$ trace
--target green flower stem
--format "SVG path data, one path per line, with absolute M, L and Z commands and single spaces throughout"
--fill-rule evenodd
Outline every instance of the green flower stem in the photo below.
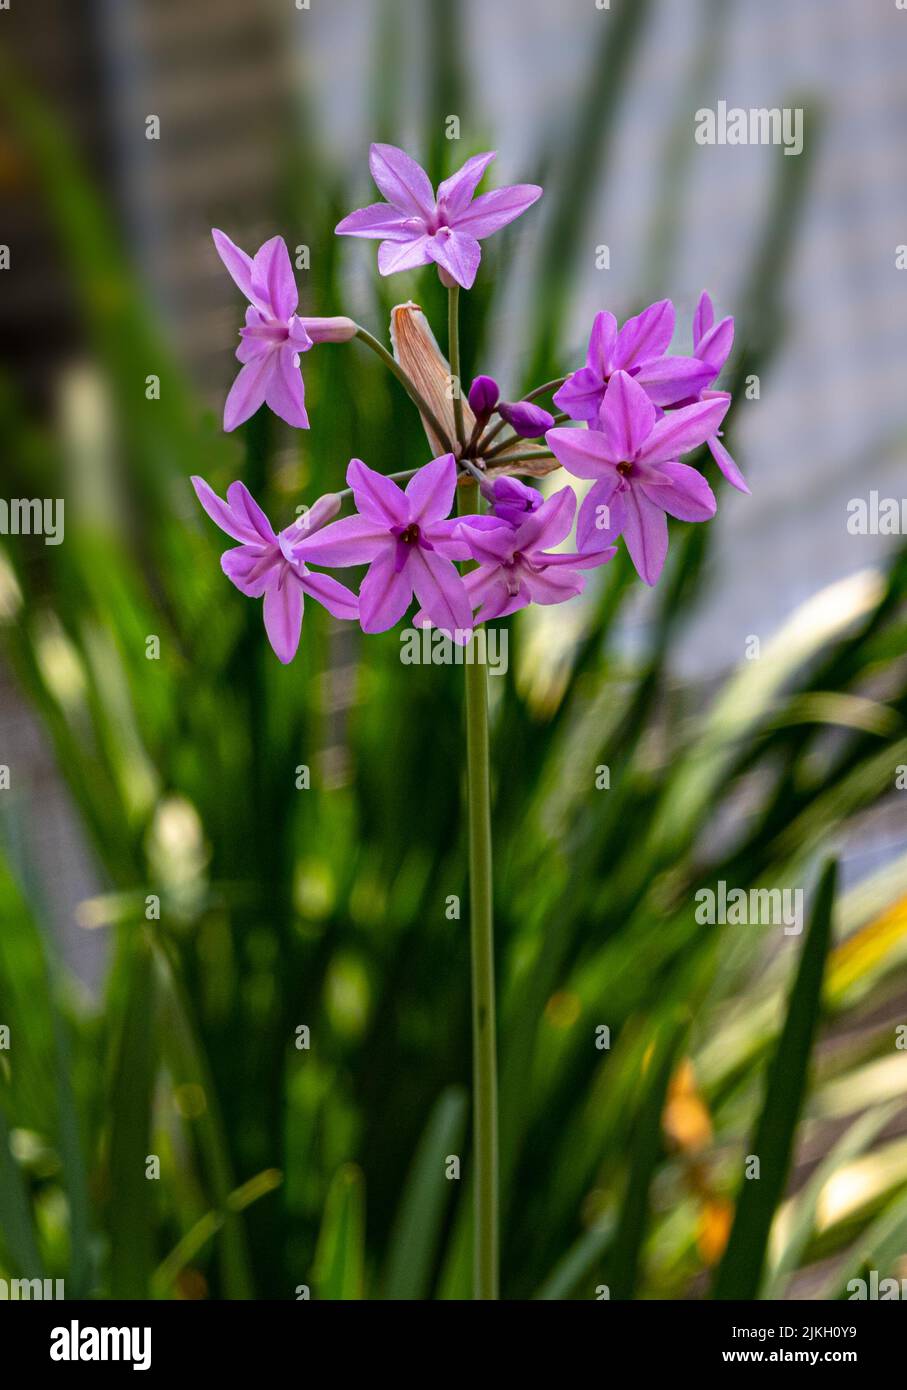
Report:
M 454 419 L 457 439 L 462 450 L 466 442 L 462 401 L 462 392 L 460 376 L 459 325 L 459 285 L 454 283 L 448 287 L 448 345 L 450 368 L 452 380 Z
M 543 449 L 535 449 L 503 454 L 496 458 L 491 459 L 491 462 L 500 465 L 504 465 L 515 462 L 552 459 L 556 456 L 551 451 Z M 493 472 L 492 477 L 496 476 Z
M 487 675 L 484 663 L 468 660 L 464 663 L 466 705 L 471 967 L 472 991 L 474 1183 L 474 1299 L 493 1300 L 498 1298 L 498 1137 L 491 826 Z M 481 506 L 478 484 L 472 481 L 458 487 L 460 514 L 477 512 Z
M 448 452 L 453 452 L 453 444 L 446 429 L 439 421 L 429 405 L 421 395 L 408 375 L 392 355 L 379 340 L 361 326 L 357 325 L 355 336 L 370 348 L 399 380 L 418 409 L 423 419 L 429 426 Z

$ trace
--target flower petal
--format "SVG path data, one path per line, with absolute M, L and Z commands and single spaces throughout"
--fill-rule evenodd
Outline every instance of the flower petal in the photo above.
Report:
M 515 537 L 515 550 L 519 552 L 529 552 L 557 545 L 565 539 L 572 528 L 576 507 L 576 494 L 568 484 L 548 498 L 517 527 Z
M 279 582 L 270 587 L 264 596 L 264 621 L 267 634 L 272 647 L 281 662 L 286 665 L 293 659 L 299 644 L 303 614 L 303 589 L 298 579 L 287 565 Z
M 283 237 L 275 236 L 263 244 L 254 258 L 252 274 L 252 285 L 257 301 L 269 306 L 274 317 L 285 322 L 294 312 L 298 303 L 298 293 L 286 244 Z
M 599 416 L 598 428 L 604 438 L 608 456 L 617 461 L 630 461 L 634 459 L 649 436 L 656 421 L 656 411 L 645 390 L 631 377 L 622 371 L 617 371 L 611 378 Z
M 245 515 L 237 515 L 228 503 L 219 497 L 205 480 L 198 476 L 192 476 L 191 481 L 198 498 L 205 511 L 221 530 L 234 539 L 246 544 L 259 544 L 261 539 L 258 533 L 250 523 Z
M 352 490 L 357 509 L 363 516 L 384 524 L 387 529 L 396 525 L 408 525 L 411 519 L 411 505 L 407 497 L 394 481 L 386 476 L 371 469 L 360 460 L 355 458 L 349 462 L 346 477 L 347 483 Z
M 710 519 L 716 513 L 717 505 L 713 492 L 705 478 L 697 470 L 679 462 L 666 462 L 653 467 L 640 479 L 639 486 L 646 497 L 670 515 L 682 521 L 699 522 Z
M 650 586 L 655 584 L 663 568 L 668 548 L 668 532 L 666 516 L 663 510 L 643 496 L 637 488 L 631 488 L 620 495 L 624 502 L 626 513 L 622 534 L 635 567 L 643 581 Z
M 419 524 L 447 518 L 452 510 L 457 482 L 454 454 L 448 453 L 423 466 L 409 481 L 405 489 L 405 495 L 409 499 L 411 520 Z
M 716 435 L 707 441 L 709 449 L 718 467 L 727 481 L 739 491 L 749 496 L 750 490 L 736 462 Z
M 400 620 L 409 605 L 412 595 L 412 585 L 408 563 L 398 572 L 395 567 L 395 547 L 387 547 L 375 558 L 361 584 L 359 596 L 359 613 L 362 629 L 370 634 L 387 630 Z
M 732 349 L 734 338 L 734 317 L 728 316 L 703 334 L 696 345 L 696 356 L 713 367 L 716 375 L 724 365 Z
M 566 569 L 556 569 L 552 572 L 537 570 L 525 577 L 524 581 L 533 602 L 546 606 L 567 601 L 581 592 L 585 586 L 585 577 L 574 570 Z
M 693 337 L 694 351 L 698 349 L 698 345 L 703 337 L 711 328 L 714 322 L 714 311 L 712 301 L 708 292 L 703 291 L 693 316 Z
M 309 594 L 337 619 L 359 619 L 359 600 L 353 592 L 331 576 L 306 569 L 299 579 L 304 591 Z
M 465 232 L 477 239 L 483 239 L 508 224 L 523 213 L 541 197 L 543 191 L 541 187 L 526 184 L 503 187 L 481 195 L 473 200 L 465 210 L 458 215 L 454 223 L 456 230 Z
M 253 262 L 251 257 L 235 244 L 224 232 L 215 228 L 211 233 L 220 258 L 237 286 L 249 301 L 255 299 L 252 283 Z
M 715 434 L 730 404 L 730 396 L 726 393 L 717 393 L 688 406 L 670 412 L 657 420 L 638 455 L 640 462 L 659 462 L 676 460 L 678 456 L 698 447 Z
M 641 362 L 664 354 L 670 344 L 675 324 L 675 311 L 672 302 L 668 298 L 653 304 L 638 315 L 626 321 L 618 335 L 614 356 L 615 368 L 627 369 Z
M 420 547 L 414 547 L 408 568 L 414 591 L 423 610 L 435 626 L 463 645 L 472 629 L 472 610 L 463 581 L 450 560 Z
M 224 552 L 221 558 L 222 570 L 236 587 L 247 597 L 260 598 L 276 581 L 276 571 L 283 562 L 279 550 L 264 546 L 242 545 Z
M 429 257 L 444 269 L 465 289 L 470 289 L 473 285 L 481 258 L 481 249 L 477 240 L 470 234 L 443 226 L 428 242 L 426 249 Z
M 607 311 L 599 311 L 594 320 L 587 352 L 586 366 L 600 377 L 604 381 L 614 369 L 615 364 L 614 360 L 618 337 L 617 323 L 614 315 Z
M 329 524 L 322 529 L 292 543 L 291 554 L 305 563 L 343 567 L 371 563 L 384 549 L 393 550 L 392 540 L 385 525 L 367 516 L 353 515 Z
M 573 476 L 586 479 L 596 479 L 610 473 L 619 460 L 611 457 L 605 436 L 596 430 L 567 427 L 557 427 L 545 433 L 546 442 L 562 466 Z
M 230 432 L 250 418 L 264 404 L 277 364 L 276 353 L 269 352 L 242 366 L 232 386 L 225 402 L 223 423 L 225 431 Z
M 496 152 L 487 152 L 472 157 L 455 173 L 439 185 L 437 202 L 439 213 L 451 222 L 466 210 L 486 169 L 496 156 Z
M 553 396 L 553 403 L 573 419 L 586 421 L 594 425 L 597 421 L 606 389 L 606 383 L 595 369 L 587 366 L 572 374 Z
M 432 259 L 429 250 L 432 238 L 425 234 L 416 234 L 405 241 L 386 240 L 381 242 L 378 252 L 378 269 L 383 276 L 416 268 L 430 263 Z
M 272 546 L 277 546 L 277 539 L 267 516 L 254 499 L 245 484 L 240 481 L 234 481 L 227 490 L 227 501 L 234 515 L 241 524 L 245 524 L 255 537 L 257 542 Z
M 342 219 L 335 228 L 335 234 L 367 238 L 385 239 L 389 241 L 409 242 L 419 230 L 414 228 L 412 218 L 402 216 L 399 210 L 385 203 L 376 203 L 353 212 Z
M 626 522 L 626 498 L 629 490 L 620 487 L 620 477 L 615 473 L 611 478 L 603 479 L 595 484 L 583 500 L 578 517 L 576 541 L 580 552 L 598 553 L 608 546 L 621 532 Z
M 309 421 L 305 406 L 304 384 L 299 363 L 299 355 L 293 344 L 283 344 L 276 354 L 277 362 L 276 369 L 273 373 L 267 390 L 266 403 L 273 412 L 293 427 L 305 429 L 309 428 Z
M 666 355 L 643 362 L 633 373 L 633 380 L 643 387 L 650 400 L 658 406 L 668 406 L 685 399 L 694 398 L 715 378 L 716 370 L 711 364 L 696 357 Z
M 404 151 L 395 146 L 375 143 L 370 147 L 369 166 L 375 183 L 386 200 L 405 215 L 429 218 L 434 213 L 435 201 L 432 186 L 425 171 Z

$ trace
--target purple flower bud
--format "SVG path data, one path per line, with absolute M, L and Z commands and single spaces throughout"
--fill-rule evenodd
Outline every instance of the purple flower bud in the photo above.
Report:
M 353 320 L 345 316 L 336 317 L 303 317 L 299 319 L 313 343 L 330 342 L 336 343 L 348 341 L 357 333 L 357 325 Z
M 520 438 L 530 439 L 539 437 L 554 425 L 554 418 L 549 412 L 529 402 L 521 401 L 514 403 L 501 402 L 498 406 L 498 413 L 514 430 Z
M 491 378 L 487 376 L 478 376 L 473 382 L 469 390 L 468 397 L 469 404 L 477 418 L 487 419 L 494 410 L 499 398 L 499 389 L 497 383 Z
M 492 504 L 492 514 L 514 526 L 518 525 L 541 505 L 543 500 L 542 494 L 536 489 L 521 482 L 514 477 L 498 477 L 487 491 Z

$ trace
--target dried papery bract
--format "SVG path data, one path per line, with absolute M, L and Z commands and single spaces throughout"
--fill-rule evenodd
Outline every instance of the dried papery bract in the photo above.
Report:
M 453 398 L 453 390 L 463 388 L 452 380 L 449 363 L 441 351 L 426 317 L 420 306 L 411 301 L 394 307 L 391 312 L 390 333 L 395 359 L 406 372 L 451 438 L 456 438 Z M 436 456 L 442 454 L 446 448 L 423 417 L 423 424 L 430 444 Z M 464 426 L 468 434 L 472 430 L 476 420 L 464 393 L 462 401 Z

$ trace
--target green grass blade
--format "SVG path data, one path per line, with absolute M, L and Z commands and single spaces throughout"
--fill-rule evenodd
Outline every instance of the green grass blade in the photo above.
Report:
M 346 1164 L 337 1172 L 329 1190 L 317 1246 L 313 1276 L 314 1291 L 318 1298 L 326 1300 L 358 1300 L 364 1297 L 364 1185 L 361 1170 L 353 1164 Z
M 12 1271 L 17 1277 L 34 1278 L 43 1277 L 43 1264 L 38 1250 L 29 1202 L 22 1176 L 13 1158 L 10 1146 L 10 1134 L 5 1114 L 0 1105 L 0 1248 L 12 1266 Z
M 760 1158 L 760 1178 L 742 1180 L 733 1227 L 714 1285 L 714 1298 L 752 1300 L 758 1296 L 772 1221 L 784 1191 L 798 1121 L 806 1091 L 809 1062 L 821 1004 L 822 983 L 831 937 L 837 866 L 832 861 L 822 874 L 783 1029 L 767 1077 L 765 1098 L 751 1152 Z
M 449 1201 L 451 1185 L 445 1175 L 444 1166 L 447 1155 L 459 1152 L 464 1132 L 467 1112 L 467 1096 L 461 1088 L 449 1088 L 439 1097 L 420 1141 L 408 1178 L 391 1239 L 384 1296 L 388 1299 L 422 1299 L 427 1297 L 444 1214 Z
M 147 1297 L 153 1261 L 154 1183 L 146 1177 L 146 1159 L 149 1153 L 155 1064 L 153 1044 L 154 983 L 150 946 L 143 935 L 131 943 L 128 986 L 121 1034 L 115 1061 L 110 1108 L 113 1119 L 110 1140 L 109 1168 L 110 1284 L 112 1297 L 138 1299 Z

